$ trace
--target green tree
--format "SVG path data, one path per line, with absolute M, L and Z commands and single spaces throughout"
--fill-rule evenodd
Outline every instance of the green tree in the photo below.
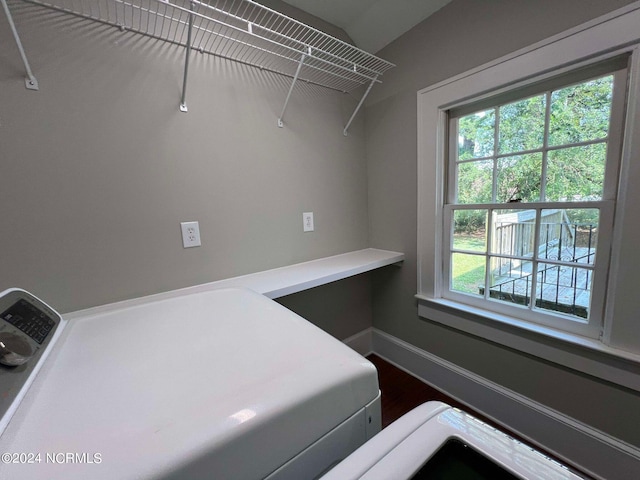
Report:
M 458 131 L 457 202 L 462 204 L 496 202 L 549 200 L 554 201 L 570 201 L 593 200 L 601 198 L 604 178 L 608 130 L 611 111 L 613 76 L 610 75 L 536 96 L 477 112 L 458 119 Z M 545 184 L 545 199 L 541 198 L 542 172 L 542 153 L 521 153 L 542 148 L 544 144 L 547 99 L 550 99 L 547 143 L 552 149 L 548 151 Z M 455 227 L 468 231 L 482 224 L 484 217 L 480 211 L 474 210 L 466 214 L 466 220 Z M 590 219 L 581 214 L 581 222 L 597 222 L 597 218 Z M 497 150 L 499 156 L 494 166 L 493 157 Z M 496 178 L 496 192 L 493 183 L 494 167 Z M 498 145 L 494 145 L 497 125 Z

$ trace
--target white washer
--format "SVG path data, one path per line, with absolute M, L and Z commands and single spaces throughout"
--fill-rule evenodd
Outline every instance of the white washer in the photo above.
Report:
M 415 480 L 428 479 L 432 480 L 472 478 L 476 480 L 530 479 L 541 480 L 577 480 L 581 478 L 564 466 L 526 445 L 464 412 L 440 402 L 433 401 L 421 405 L 397 420 L 327 473 L 321 480 Z
M 339 461 L 380 430 L 380 401 L 376 368 L 364 358 L 302 318 L 268 298 L 246 289 L 223 289 L 162 300 L 140 301 L 134 306 L 106 308 L 68 321 L 53 348 L 0 438 L 0 479 L 67 479 L 297 479 L 314 478 Z M 12 377 L 15 367 L 1 367 L 0 380 Z M 5 312 L 18 312 L 12 306 Z

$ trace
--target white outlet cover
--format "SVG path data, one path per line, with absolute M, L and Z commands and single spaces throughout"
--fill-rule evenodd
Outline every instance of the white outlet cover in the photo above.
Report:
M 199 223 L 196 221 L 192 221 L 190 222 L 181 222 L 181 226 L 183 245 L 184 248 L 196 247 L 201 246 L 201 241 L 199 227 Z
M 303 215 L 303 232 L 310 232 L 314 231 L 314 223 L 313 212 L 304 212 Z

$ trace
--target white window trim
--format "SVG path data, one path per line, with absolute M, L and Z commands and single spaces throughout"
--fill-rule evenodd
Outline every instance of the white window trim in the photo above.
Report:
M 418 283 L 419 315 L 426 318 L 606 380 L 640 391 L 640 276 L 640 255 L 636 246 L 640 233 L 637 218 L 637 207 L 640 203 L 640 40 L 640 1 L 526 48 L 418 92 Z M 598 341 L 546 327 L 527 324 L 516 319 L 485 311 L 441 298 L 442 236 L 446 150 L 447 110 L 469 101 L 501 92 L 496 87 L 509 90 L 527 83 L 528 79 L 548 77 L 625 52 L 631 53 L 629 85 L 630 102 L 627 107 L 625 131 L 615 223 L 603 337 Z

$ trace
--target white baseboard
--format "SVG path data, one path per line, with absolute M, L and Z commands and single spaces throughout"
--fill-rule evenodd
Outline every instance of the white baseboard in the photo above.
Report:
M 366 356 L 372 353 L 373 337 L 373 333 L 374 329 L 371 327 L 343 340 L 343 343 L 350 347 L 361 355 Z
M 480 413 L 524 438 L 533 446 L 540 447 L 567 463 L 598 479 L 616 479 L 629 478 L 630 472 L 640 472 L 640 449 L 626 443 L 488 380 L 375 328 L 370 328 L 344 341 L 358 351 L 374 353 Z

